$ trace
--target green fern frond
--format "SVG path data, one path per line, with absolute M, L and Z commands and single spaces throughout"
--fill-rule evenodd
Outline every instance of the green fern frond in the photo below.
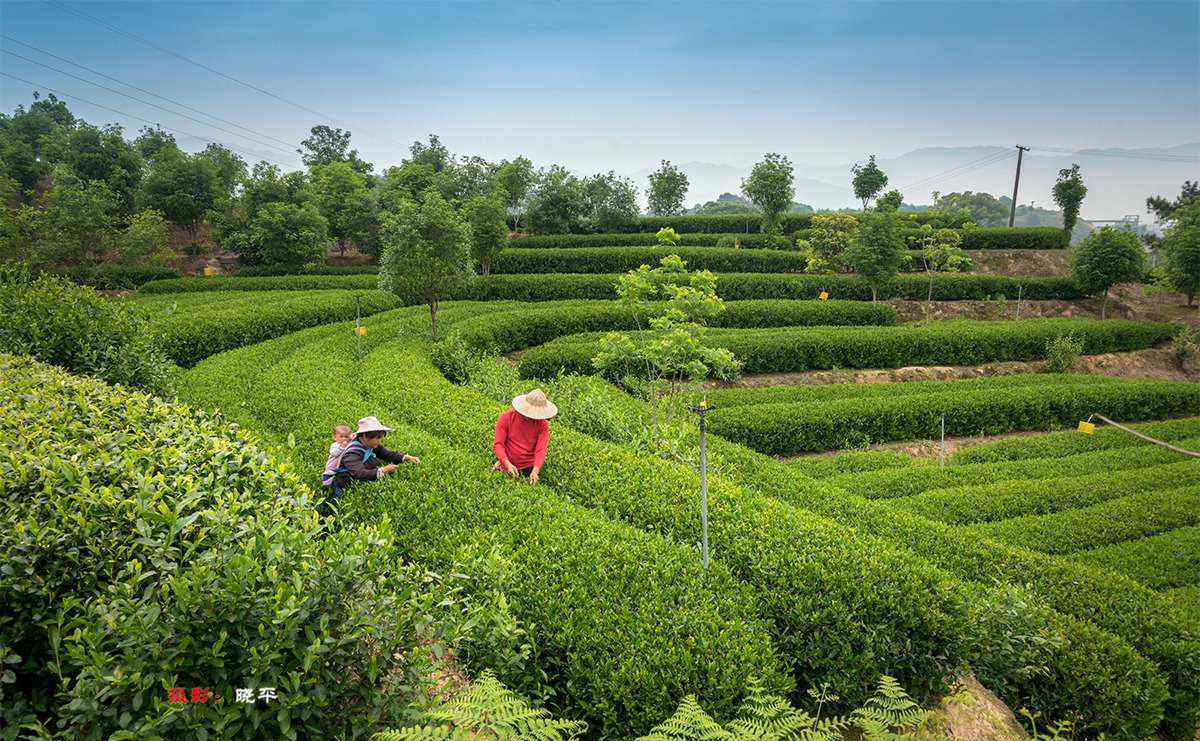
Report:
M 741 707 L 741 717 L 726 726 L 735 739 L 754 739 L 764 741 L 785 741 L 799 737 L 801 733 L 812 729 L 814 721 L 812 717 L 801 711 L 796 709 L 783 697 L 769 693 L 758 678 L 751 678 L 748 683 L 747 696 Z
M 489 671 L 485 671 L 469 685 L 451 699 L 425 714 L 430 724 L 424 726 L 388 731 L 375 735 L 373 741 L 430 741 L 490 738 L 510 739 L 514 741 L 559 741 L 576 737 L 586 731 L 586 723 L 554 719 L 547 710 L 532 707 L 527 701 L 509 690 Z
M 895 679 L 885 675 L 880 678 L 875 694 L 867 700 L 863 707 L 855 711 L 851 717 L 852 722 L 861 728 L 864 738 L 868 741 L 896 741 L 907 737 L 907 732 L 915 731 L 925 722 L 930 714 L 914 702 Z
M 694 696 L 690 695 L 684 698 L 676 712 L 669 718 L 653 728 L 649 734 L 638 739 L 638 741 L 733 741 L 733 735 L 714 721 L 699 705 Z

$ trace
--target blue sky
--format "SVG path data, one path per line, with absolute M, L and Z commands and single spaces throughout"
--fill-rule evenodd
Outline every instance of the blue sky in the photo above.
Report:
M 1167 146 L 1200 139 L 1200 3 L 751 3 L 252 3 L 116 3 L 67 1 L 68 5 L 336 118 L 376 166 L 398 163 L 411 140 L 435 131 L 456 152 L 500 158 L 524 153 L 539 163 L 561 162 L 575 169 L 637 171 L 662 159 L 745 165 L 770 150 L 788 153 L 795 161 L 826 164 L 850 161 L 869 151 L 892 157 L 918 147 L 1030 142 L 1066 147 Z M 0 20 L 4 34 L 285 140 L 298 142 L 319 117 L 246 89 L 45 3 L 2 2 Z M 226 135 L 2 54 L 0 70 L 172 126 L 237 144 Z M 30 100 L 30 86 L 4 78 L 0 85 L 5 111 Z M 143 124 L 69 100 L 88 121 L 119 121 L 133 132 Z M 2 39 L 0 46 L 58 67 L 71 68 Z

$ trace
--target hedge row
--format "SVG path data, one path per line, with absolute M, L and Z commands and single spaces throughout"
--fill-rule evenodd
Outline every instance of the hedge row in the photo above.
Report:
M 927 462 L 901 452 L 882 450 L 869 450 L 867 451 L 849 451 L 830 456 L 808 456 L 792 459 L 789 463 L 790 467 L 811 478 L 830 479 L 834 477 L 884 470 L 889 471 L 907 470 L 926 467 Z
M 297 738 L 364 737 L 380 720 L 401 718 L 429 664 L 421 658 L 458 629 L 468 630 L 462 603 L 390 558 L 383 532 L 373 529 L 329 533 L 311 517 L 311 490 L 252 437 L 215 415 L 67 373 L 23 358 L 0 356 L 0 432 L 5 442 L 0 460 L 5 482 L 0 511 L 0 652 L 4 665 L 4 724 L 12 733 L 28 721 L 29 738 Z M 222 693 L 246 686 L 278 686 L 278 697 L 269 704 L 215 703 L 181 705 L 168 702 L 167 687 L 208 687 Z
M 881 383 L 861 383 L 853 382 L 822 384 L 781 385 L 757 387 L 714 388 L 707 391 L 707 398 L 712 406 L 727 407 L 761 404 L 822 402 L 873 397 L 895 398 L 901 396 L 937 394 L 978 390 L 1055 385 L 1077 385 L 1089 383 L 1120 383 L 1120 378 L 1090 374 L 1057 374 L 1024 373 L 1018 374 L 951 380 L 901 381 Z
M 709 270 L 716 273 L 740 272 L 745 273 L 802 273 L 807 263 L 807 257 L 800 252 L 765 249 L 757 249 L 654 247 L 589 247 L 565 249 L 540 248 L 536 249 L 507 249 L 493 259 L 492 272 L 500 274 L 567 273 L 586 273 L 591 274 L 620 273 L 636 269 L 642 264 L 656 265 L 666 256 L 677 255 L 683 259 L 691 270 Z
M 421 466 L 405 466 L 395 475 L 348 493 L 339 517 L 352 522 L 390 520 L 399 554 L 435 568 L 448 568 L 465 556 L 489 562 L 532 651 L 527 662 L 491 666 L 506 685 L 545 699 L 555 711 L 585 719 L 598 734 L 624 738 L 645 732 L 687 693 L 705 698 L 721 713 L 731 710 L 748 677 L 756 674 L 775 687 L 786 687 L 775 652 L 756 613 L 757 597 L 733 580 L 719 561 L 705 572 L 691 548 L 673 544 L 575 504 L 544 486 L 532 497 L 527 486 L 498 476 L 474 456 L 403 422 L 400 408 L 406 381 L 390 369 L 382 401 L 362 395 L 372 379 L 354 374 L 355 339 L 346 325 L 322 327 L 210 359 L 185 375 L 182 393 L 199 402 L 239 409 L 239 419 L 294 441 L 302 464 L 316 477 L 326 453 L 330 425 L 374 413 L 395 428 L 387 444 L 421 455 Z M 367 320 L 366 351 L 397 334 L 396 314 Z M 420 310 L 403 315 L 420 322 Z
M 966 250 L 1015 250 L 1019 249 L 1046 250 L 1068 249 L 1069 245 L 1069 234 L 1060 228 L 1052 227 L 991 227 L 962 230 L 962 248 Z
M 1153 490 L 1163 490 L 1200 483 L 1200 461 L 1186 460 L 1180 462 L 1131 470 L 1045 479 L 1000 481 L 981 485 L 933 490 L 911 497 L 889 500 L 890 505 L 929 519 L 955 525 L 969 525 L 1029 515 L 1048 514 L 1074 508 L 1085 507 L 1120 497 Z
M 929 467 L 904 475 L 900 472 L 883 470 L 842 475 L 830 480 L 831 484 L 841 486 L 862 496 L 873 499 L 913 496 L 924 491 L 1013 479 L 1041 479 L 1131 469 L 1171 463 L 1180 460 L 1180 454 L 1164 448 L 1144 444 L 1135 446 L 1088 452 L 1053 458 L 1038 458 L 990 463 Z M 1200 450 L 1200 436 L 1177 442 L 1182 448 Z
M 376 274 L 380 271 L 378 264 L 371 264 L 343 266 L 321 265 L 309 265 L 298 267 L 285 265 L 265 266 L 242 266 L 238 267 L 235 274 L 242 277 L 284 276 L 299 275 L 351 275 Z
M 995 575 L 1015 564 L 1012 583 L 1022 583 L 1036 576 L 1047 590 L 1057 591 L 1059 565 L 1053 562 L 1029 561 L 1032 555 L 975 539 L 959 538 L 943 527 L 922 519 L 854 505 L 856 498 L 832 487 L 816 486 L 786 465 L 715 437 L 710 437 L 710 463 L 717 461 L 723 476 L 736 478 L 742 489 L 770 497 L 783 497 L 813 510 L 827 502 L 836 506 L 825 510 L 853 528 L 891 523 L 905 517 L 900 529 L 920 537 L 929 529 L 941 530 L 949 544 L 927 536 L 923 545 L 938 554 L 948 546 L 959 551 L 939 564 L 942 568 L 980 567 L 978 572 L 968 568 L 963 575 L 988 586 L 986 594 L 976 594 L 971 604 L 991 616 L 975 615 L 972 623 L 982 631 L 981 646 L 971 662 L 979 676 L 1014 706 L 1030 706 L 1058 718 L 1079 711 L 1085 720 L 1082 728 L 1123 732 L 1126 737 L 1139 738 L 1139 728 L 1150 728 L 1158 721 L 1157 703 L 1164 693 L 1155 669 L 1120 640 L 1084 622 L 1057 615 L 1034 595 L 1017 595 L 1007 586 L 995 591 Z M 1159 607 L 1140 604 L 1144 596 L 1125 592 L 1138 589 L 1131 581 L 1113 581 L 1112 575 L 1078 569 L 1062 578 L 1071 591 L 1056 598 L 1089 614 L 1094 614 L 1094 589 L 1104 589 L 1101 604 L 1120 604 L 1121 612 L 1111 615 L 1130 636 L 1170 661 L 1172 677 L 1190 681 L 1186 668 L 1193 666 L 1186 657 L 1176 657 L 1171 646 L 1162 644 L 1163 634 L 1175 642 L 1180 634 L 1175 624 L 1153 611 Z M 645 417 L 639 402 L 592 378 L 588 383 L 590 391 L 577 402 L 588 406 L 581 416 L 590 418 L 597 403 L 623 419 Z M 880 532 L 893 540 L 892 546 L 908 548 L 912 538 L 883 527 Z M 995 615 L 996 610 L 1023 623 L 1015 633 L 1006 633 L 1006 618 Z M 1026 636 L 1032 630 L 1051 639 L 1031 644 L 1012 636 Z M 1028 674 L 1017 667 L 1045 666 L 1047 673 Z M 609 399 L 595 399 L 595 390 L 609 388 Z M 603 434 L 610 428 L 603 424 L 588 431 Z M 823 500 L 804 495 L 819 490 Z M 923 559 L 928 557 L 915 547 L 911 551 Z M 855 507 L 853 514 L 838 507 Z M 990 559 L 986 565 L 977 563 L 983 557 Z
M 744 373 L 799 372 L 816 369 L 853 368 L 893 368 L 911 365 L 976 365 L 990 362 L 1035 360 L 1045 357 L 1047 340 L 1071 334 L 1082 340 L 1085 355 L 1147 348 L 1168 340 L 1177 332 L 1172 324 L 1123 320 L 1063 319 L 1032 319 L 1006 322 L 953 320 L 924 325 L 906 325 L 893 327 L 811 328 L 787 328 L 752 330 L 710 330 L 707 337 L 711 344 L 729 350 L 743 362 Z M 549 377 L 561 370 L 584 374 L 592 372 L 597 336 L 587 334 L 567 337 L 527 350 L 520 360 L 520 374 L 526 378 Z
M 1015 431 L 1070 426 L 1094 411 L 1119 420 L 1163 418 L 1195 413 L 1200 407 L 1200 385 L 1177 382 L 1132 381 L 1120 383 L 1012 387 L 888 398 L 870 397 L 811 403 L 781 403 L 718 408 L 709 417 L 713 432 L 767 454 L 784 455 L 851 447 L 859 444 L 937 438 L 944 418 L 947 436 L 989 435 Z
M 78 284 L 87 285 L 100 290 L 121 290 L 132 289 L 151 281 L 181 278 L 178 270 L 167 267 L 148 267 L 128 266 L 106 263 L 91 267 L 79 267 L 55 269 L 49 272 L 60 275 Z
M 1200 487 L 1192 487 L 1144 492 L 1085 507 L 1051 514 L 1019 517 L 972 527 L 973 532 L 1017 546 L 1056 555 L 1067 554 L 1093 547 L 1136 540 L 1200 523 Z
M 1200 581 L 1200 526 L 1191 526 L 1143 539 L 1100 547 L 1071 554 L 1072 559 L 1091 566 L 1107 569 L 1127 576 L 1153 589 L 1167 589 L 1197 585 Z
M 754 233 L 760 231 L 762 217 L 758 214 L 732 214 L 722 215 L 643 216 L 617 227 L 615 231 L 623 233 L 656 232 L 663 228 L 672 228 L 681 233 Z M 960 228 L 973 221 L 965 214 L 927 211 L 923 212 L 901 212 L 896 216 L 903 222 L 909 222 L 915 225 L 929 224 L 935 228 Z M 785 213 L 780 218 L 778 226 L 782 233 L 790 234 L 800 229 L 810 228 L 813 214 Z
M 968 652 L 969 620 L 965 610 L 966 596 L 915 557 L 894 558 L 895 549 L 765 496 L 745 494 L 727 482 L 710 480 L 710 540 L 715 558 L 758 593 L 764 615 L 775 628 L 775 643 L 804 687 L 827 681 L 847 703 L 859 702 L 870 680 L 887 666 L 915 694 L 927 697 Z M 678 495 L 699 485 L 696 471 L 689 466 L 645 455 L 555 426 L 552 457 L 542 472 L 543 484 L 577 502 L 692 548 L 700 536 L 694 503 Z M 490 451 L 477 442 L 505 406 L 445 381 L 421 348 L 410 340 L 372 352 L 358 368 L 366 392 L 406 424 L 417 426 L 473 453 L 480 471 L 490 467 Z
M 1111 427 L 1099 427 L 1090 435 L 1082 435 L 1075 432 L 1063 432 L 1034 437 L 999 440 L 975 445 L 958 451 L 952 455 L 951 462 L 955 464 L 966 464 L 1062 457 L 1095 451 L 1142 446 L 1148 444 L 1117 428 Z M 1200 436 L 1200 418 L 1191 418 L 1134 425 L 1133 428 L 1158 439 L 1170 442 Z
M 561 336 L 584 332 L 631 329 L 637 326 L 637 314 L 627 306 L 612 301 L 576 301 L 506 307 L 456 324 L 451 333 L 476 349 L 496 353 L 506 353 L 544 343 Z M 723 313 L 715 317 L 714 324 L 721 327 L 742 327 L 856 325 L 890 325 L 896 322 L 896 313 L 886 305 L 841 301 L 748 300 L 727 302 Z
M 587 274 L 535 274 L 531 275 L 494 275 L 466 281 L 449 292 L 445 300 L 507 300 L 536 301 L 578 299 L 614 299 L 617 275 Z M 730 273 L 719 275 L 716 292 L 725 300 L 764 299 L 816 299 L 823 290 L 835 299 L 870 300 L 870 285 L 858 275 L 802 275 Z M 1072 279 L 1056 277 L 1012 277 L 968 274 L 934 275 L 933 292 L 934 300 L 984 300 L 999 296 L 1016 297 L 1020 288 L 1023 298 L 1029 300 L 1082 298 L 1081 290 Z M 345 276 L 289 276 L 252 278 L 236 277 L 186 278 L 146 283 L 138 290 L 143 293 L 175 293 L 179 292 L 344 289 L 371 290 L 377 287 L 376 277 L 371 275 Z M 879 297 L 925 300 L 930 282 L 925 275 L 902 275 L 881 288 Z M 417 303 L 418 299 L 414 297 L 408 302 Z
M 282 335 L 307 327 L 369 315 L 400 306 L 397 296 L 377 291 L 328 291 L 282 291 L 254 292 L 214 298 L 223 300 L 189 310 L 159 310 L 149 316 L 157 342 L 173 362 L 186 367 L 218 352 Z

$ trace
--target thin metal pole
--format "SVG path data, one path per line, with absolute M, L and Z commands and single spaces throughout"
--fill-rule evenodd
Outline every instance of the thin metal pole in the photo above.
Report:
M 941 439 L 939 453 L 939 468 L 944 468 L 945 458 L 945 417 L 943 413 L 941 417 Z
M 1016 308 L 1016 319 L 1019 320 L 1020 318 L 1020 312 L 1023 289 L 1023 284 L 1019 283 L 1018 286 L 1018 294 Z
M 708 512 L 707 479 L 706 436 L 706 414 L 708 410 L 706 402 L 702 401 L 699 409 L 700 443 L 701 507 L 702 541 L 702 560 L 703 566 L 706 571 L 709 565 L 708 542 Z
M 1030 148 L 1019 145 L 1015 145 L 1018 150 L 1018 160 L 1016 170 L 1010 215 L 1008 226 L 1013 228 L 1015 219 L 1015 212 L 1017 205 L 1017 198 L 1023 153 Z

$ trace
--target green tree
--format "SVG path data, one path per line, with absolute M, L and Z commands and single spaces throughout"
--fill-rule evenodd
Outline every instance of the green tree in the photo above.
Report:
M 740 196 L 730 193 L 722 193 L 717 199 L 694 207 L 691 212 L 698 215 L 747 214 L 747 215 L 760 213 L 759 209 Z
M 928 276 L 927 304 L 932 305 L 932 294 L 935 275 L 940 272 L 958 272 L 970 269 L 972 262 L 969 256 L 961 249 L 962 237 L 960 231 L 944 228 L 935 230 L 928 223 L 920 228 L 921 259 Z
M 878 289 L 897 276 L 903 260 L 905 247 L 897 226 L 895 214 L 886 213 L 876 215 L 862 222 L 842 257 L 843 263 L 868 281 L 871 287 L 873 303 L 878 297 Z
M 880 196 L 876 205 L 877 210 L 881 212 L 897 212 L 901 206 L 903 201 L 903 197 L 900 191 L 893 189 Z
M 34 268 L 43 267 L 48 257 L 43 251 L 42 233 L 45 224 L 43 211 L 30 204 L 23 203 L 0 209 L 0 262 L 9 261 L 19 262 Z
M 354 169 L 351 163 L 342 161 L 312 167 L 312 188 L 316 205 L 327 221 L 329 234 L 337 242 L 340 253 L 344 255 L 349 243 L 361 244 L 369 239 L 376 222 L 375 205 L 367 189 L 367 179 Z
M 689 184 L 688 176 L 668 160 L 662 160 L 659 169 L 649 175 L 649 183 L 648 200 L 650 213 L 662 216 L 669 216 L 681 214 L 684 210 L 684 200 Z
M 369 174 L 373 168 L 372 164 L 362 160 L 356 150 L 350 148 L 351 132 L 338 128 L 334 128 L 324 125 L 319 125 L 311 128 L 309 137 L 303 140 L 300 148 L 295 151 L 300 154 L 304 164 L 310 167 L 325 165 L 337 162 L 347 162 L 358 172 L 364 175 Z
M 763 223 L 763 231 L 772 234 L 777 234 L 779 230 L 779 217 L 790 205 L 794 196 L 793 175 L 793 165 L 787 157 L 776 153 L 767 153 L 762 160 L 754 166 L 749 177 L 742 182 L 742 193 L 764 214 Z
M 435 176 L 438 189 L 449 200 L 464 204 L 476 196 L 489 196 L 493 188 L 493 181 L 497 166 L 478 156 L 471 156 L 458 159 L 451 159 L 450 164 Z
M 1073 164 L 1071 168 L 1067 168 L 1060 170 L 1057 181 L 1052 190 L 1053 198 L 1062 211 L 1063 224 L 1065 232 L 1069 235 L 1072 231 L 1076 223 L 1082 202 L 1087 193 L 1087 189 L 1083 182 L 1078 164 Z
M 141 207 L 158 210 L 173 223 L 193 231 L 196 226 L 214 206 L 219 188 L 216 169 L 210 161 L 197 155 L 189 155 L 179 150 L 163 147 L 152 161 L 140 190 L 138 202 Z
M 429 307 L 432 340 L 437 341 L 437 312 L 440 299 L 449 289 L 472 276 L 474 271 L 471 254 L 471 229 L 454 208 L 434 189 L 424 193 L 420 202 L 404 202 L 393 212 L 382 212 L 380 233 L 382 248 L 379 279 L 380 288 L 405 298 L 418 296 Z
M 283 202 L 271 202 L 259 209 L 250 223 L 244 247 L 239 256 L 239 261 L 248 265 L 275 265 L 297 268 L 323 259 L 329 239 L 326 221 L 315 205 L 307 204 L 302 206 Z
M 124 138 L 120 126 L 107 126 L 101 129 L 87 124 L 80 124 L 75 128 L 69 131 L 62 142 L 54 147 L 60 149 L 60 158 L 81 180 L 102 182 L 110 191 L 116 200 L 118 213 L 122 215 L 131 213 L 134 209 L 135 197 L 142 175 L 144 163 L 142 157 Z
M 121 262 L 132 265 L 166 265 L 173 255 L 169 247 L 169 234 L 165 218 L 161 212 L 151 209 L 146 209 L 133 215 L 128 225 L 116 239 L 118 256 Z
M 439 137 L 435 134 L 429 134 L 427 144 L 417 140 L 411 145 L 409 162 L 430 167 L 437 174 L 453 165 L 453 156 L 448 149 L 441 142 Z
M 379 209 L 395 211 L 402 202 L 418 200 L 421 193 L 438 186 L 437 175 L 432 166 L 411 162 L 407 162 L 397 167 L 391 167 L 386 170 L 382 181 L 374 190 Z
M 541 174 L 531 196 L 527 212 L 531 228 L 538 233 L 567 233 L 580 230 L 586 210 L 586 203 L 582 182 L 562 166 L 554 165 Z
M 234 198 L 238 187 L 247 179 L 248 169 L 246 161 L 231 150 L 222 145 L 211 143 L 194 157 L 206 161 L 211 164 L 216 175 L 214 207 L 222 209 L 227 208 Z
M 491 260 L 504 249 L 508 234 L 505 205 L 503 199 L 506 194 L 500 191 L 487 196 L 477 196 L 468 201 L 465 208 L 471 233 L 471 251 L 473 259 L 477 262 L 483 275 L 490 275 Z
M 809 238 L 810 246 L 818 252 L 830 265 L 835 267 L 841 264 L 843 254 L 850 245 L 858 228 L 859 221 L 853 214 L 841 212 L 822 214 L 816 214 L 812 217 Z
M 1139 281 L 1144 273 L 1145 257 L 1140 241 L 1132 232 L 1105 227 L 1091 234 L 1076 245 L 1072 253 L 1072 273 L 1083 290 L 1090 295 L 1099 293 L 1103 295 L 1101 318 L 1105 319 L 1109 289 L 1119 282 Z
M 506 204 L 509 213 L 513 220 L 513 227 L 515 231 L 519 231 L 523 205 L 528 197 L 531 188 L 536 181 L 536 175 L 530 160 L 524 157 L 518 157 L 511 161 L 505 160 L 500 163 L 495 175 L 495 181 L 506 193 Z
M 637 202 L 637 191 L 630 180 L 616 175 L 613 170 L 586 178 L 582 181 L 585 214 L 584 225 L 594 232 L 610 232 L 636 219 L 640 212 Z
M 966 191 L 960 193 L 934 194 L 934 209 L 948 213 L 966 212 L 980 226 L 997 226 L 1006 225 L 1010 211 L 1011 199 L 1007 198 L 998 199 L 987 193 Z
M 138 136 L 132 144 L 145 161 L 152 161 L 161 152 L 165 150 L 180 151 L 173 134 L 164 130 L 160 127 L 142 127 Z
M 876 164 L 875 155 L 870 155 L 868 163 L 864 165 L 855 164 L 851 169 L 852 176 L 852 186 L 855 196 L 862 201 L 864 211 L 866 210 L 870 200 L 881 192 L 888 182 L 888 177 Z
M 1180 195 L 1172 202 L 1161 196 L 1153 196 L 1146 199 L 1147 210 L 1155 212 L 1158 222 L 1163 222 L 1171 220 L 1173 212 L 1182 206 L 1200 199 L 1200 181 L 1189 181 L 1184 182 Z
M 1161 251 L 1164 257 L 1163 264 L 1168 277 L 1175 288 L 1186 295 L 1188 307 L 1192 305 L 1200 285 L 1200 197 L 1194 197 L 1173 208 L 1170 214 L 1172 225 L 1165 230 Z
M 38 251 L 44 262 L 91 265 L 104 258 L 111 246 L 116 215 L 120 208 L 120 201 L 104 182 L 96 180 L 85 181 L 77 176 L 66 165 L 59 165 L 53 172 L 53 186 L 44 199 L 44 209 L 40 217 L 41 244 Z

